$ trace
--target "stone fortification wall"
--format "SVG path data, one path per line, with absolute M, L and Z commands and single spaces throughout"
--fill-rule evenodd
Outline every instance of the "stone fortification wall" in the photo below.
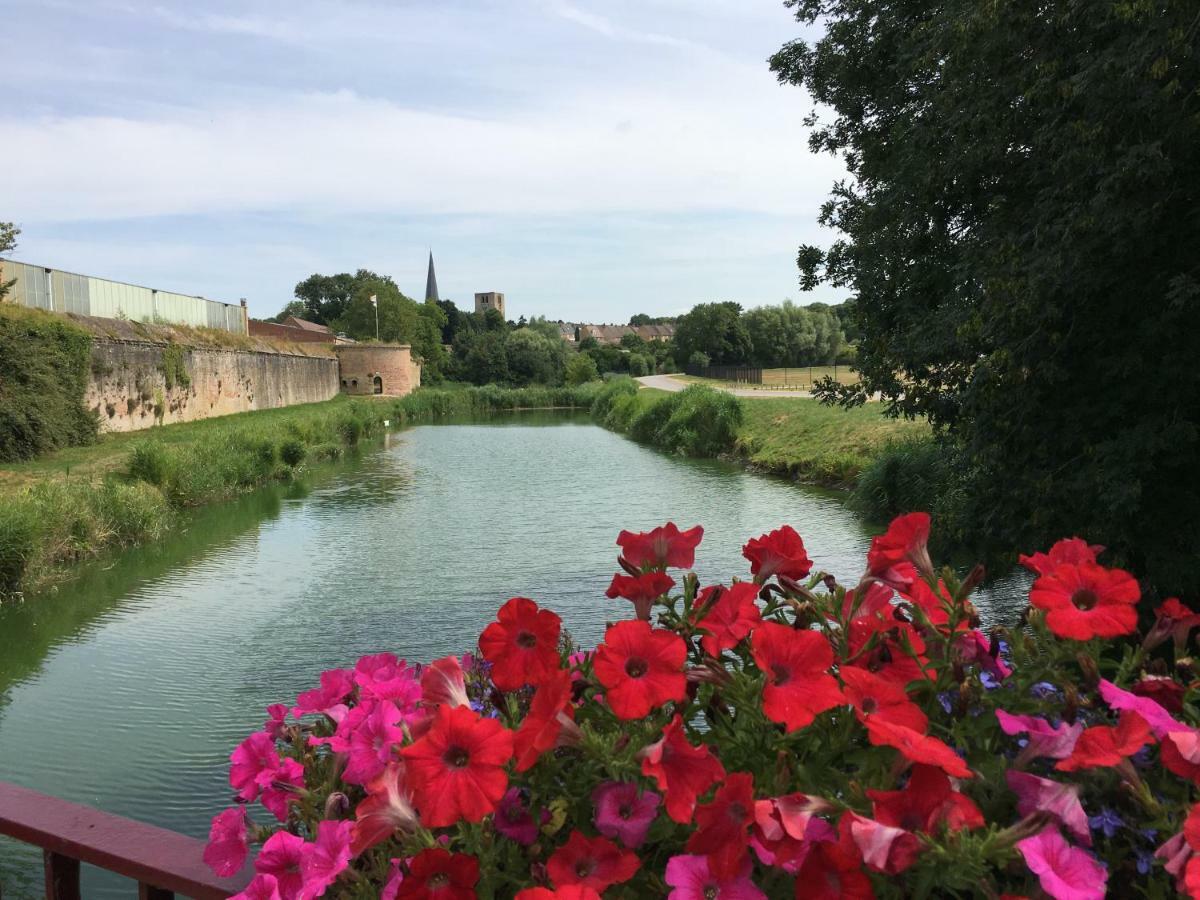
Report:
M 413 360 L 410 345 L 360 344 L 335 345 L 335 351 L 340 361 L 341 388 L 343 392 L 355 395 L 368 395 L 377 394 L 396 397 L 407 395 L 420 385 L 420 364 Z
M 303 348 L 234 336 L 229 339 L 137 323 L 105 321 L 99 324 L 82 317 L 72 317 L 93 331 L 91 372 L 85 396 L 85 404 L 97 413 L 102 431 L 131 431 L 153 426 L 331 399 L 339 393 L 338 361 L 328 345 L 305 344 Z

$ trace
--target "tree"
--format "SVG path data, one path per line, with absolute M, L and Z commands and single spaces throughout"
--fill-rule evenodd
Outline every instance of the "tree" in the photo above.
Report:
M 833 363 L 844 341 L 838 318 L 827 305 L 819 308 L 797 306 L 788 299 L 781 306 L 764 306 L 747 311 L 742 318 L 750 337 L 752 346 L 751 359 L 756 365 L 770 368 L 775 367 L 825 365 Z
M 750 335 L 741 320 L 741 306 L 735 302 L 700 303 L 678 321 L 674 337 L 676 358 L 682 366 L 694 352 L 703 352 L 713 365 L 743 365 L 748 363 L 752 350 Z
M 620 348 L 631 351 L 639 351 L 645 348 L 646 342 L 641 336 L 634 332 L 629 332 L 622 335 L 619 342 Z
M 315 274 L 297 284 L 294 292 L 297 299 L 302 301 L 307 312 L 305 317 L 319 324 L 328 325 L 344 314 L 354 294 L 358 283 L 365 276 L 376 280 L 379 276 L 365 270 L 360 270 L 355 276 L 345 273 L 329 276 Z
M 442 330 L 447 321 L 444 311 L 433 301 L 420 303 L 402 294 L 392 279 L 360 269 L 353 278 L 352 294 L 341 315 L 329 323 L 331 328 L 357 340 L 374 340 L 376 336 L 376 307 L 369 298 L 376 295 L 378 306 L 378 337 L 381 341 L 411 344 L 414 355 L 421 358 L 423 365 L 422 378 L 434 382 L 440 380 L 446 361 L 446 354 L 441 342 Z
M 478 333 L 463 333 L 455 347 L 455 359 L 453 371 L 457 378 L 479 385 L 509 383 L 510 377 L 506 346 L 506 334 L 497 330 Z
M 565 380 L 567 384 L 576 386 L 599 379 L 599 373 L 596 365 L 591 356 L 585 353 L 576 353 L 568 362 L 565 372 Z
M 293 300 L 288 302 L 282 310 L 274 316 L 267 319 L 270 322 L 281 323 L 289 317 L 293 317 L 309 320 L 311 315 L 304 301 L 300 300 Z
M 557 334 L 552 338 L 527 327 L 518 329 L 507 335 L 506 351 L 511 382 L 518 385 L 539 384 L 554 385 L 562 383 L 565 366 L 565 347 Z
M 20 234 L 20 229 L 10 222 L 0 222 L 0 255 L 10 253 L 17 245 L 16 237 Z M 14 284 L 15 280 L 0 281 L 0 301 L 5 297 L 10 287 Z
M 811 133 L 811 148 L 844 156 L 851 178 L 836 184 L 820 218 L 841 235 L 827 250 L 802 246 L 797 257 L 805 290 L 824 282 L 855 292 L 860 387 L 826 385 L 823 396 L 852 405 L 879 391 L 893 414 L 926 417 L 936 428 L 956 474 L 937 507 L 960 536 L 987 535 L 1005 550 L 1035 548 L 1076 533 L 1113 549 L 1108 558 L 1147 572 L 1149 588 L 1197 592 L 1200 586 L 1194 543 L 1200 531 L 1200 365 L 1200 90 L 1195 0 L 1144 3 L 1056 0 L 1035 4 L 993 4 L 970 0 L 926 5 L 899 0 L 787 0 L 801 23 L 824 29 L 816 43 L 789 43 L 771 59 L 779 79 L 804 87 L 819 106 L 833 113 Z

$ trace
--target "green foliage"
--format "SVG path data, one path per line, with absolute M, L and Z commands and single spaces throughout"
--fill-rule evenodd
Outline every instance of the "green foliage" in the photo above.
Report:
M 899 415 L 928 417 L 955 456 L 949 520 L 964 538 L 1027 551 L 1063 535 L 1082 534 L 1115 550 L 1115 559 L 1143 573 L 1150 593 L 1200 592 L 1193 537 L 1200 533 L 1200 404 L 1200 262 L 1196 252 L 1200 198 L 1200 57 L 1195 48 L 1196 7 L 1194 1 L 984 4 L 971 0 L 925 5 L 889 0 L 791 0 L 800 23 L 821 29 L 816 42 L 794 41 L 771 60 L 780 79 L 803 87 L 828 117 L 812 134 L 811 147 L 846 159 L 850 177 L 836 185 L 820 219 L 842 235 L 829 249 L 802 247 L 798 258 L 806 290 L 824 281 L 856 293 L 854 320 L 862 331 L 857 364 L 861 387 L 826 386 L 824 396 L 853 404 L 878 391 Z
M 321 324 L 330 325 L 343 315 L 355 293 L 358 279 L 365 275 L 374 278 L 373 274 L 360 269 L 357 274 L 342 273 L 330 276 L 315 274 L 297 284 L 294 293 L 301 306 L 301 312 L 296 312 L 295 303 L 289 303 L 277 319 L 292 315 Z
M 563 383 L 569 351 L 559 336 L 557 326 L 542 319 L 535 319 L 524 327 L 513 330 L 486 330 L 461 333 L 454 348 L 454 359 L 451 368 L 455 377 L 477 385 L 504 384 L 523 386 L 538 384 L 555 385 Z
M 861 473 L 851 493 L 851 505 L 871 521 L 883 522 L 903 513 L 914 511 L 935 512 L 947 492 L 951 478 L 947 453 L 931 435 L 891 441 Z
M 16 246 L 16 238 L 20 233 L 20 229 L 10 222 L 0 222 L 0 255 L 10 253 Z M 0 280 L 0 302 L 6 296 L 8 289 L 16 282 Z
M 741 317 L 750 336 L 752 348 L 750 360 L 754 365 L 766 368 L 828 365 L 834 362 L 844 341 L 839 317 L 831 308 L 822 304 L 815 308 L 798 306 L 788 300 L 778 306 L 763 306 L 748 311 Z
M 281 323 L 289 317 L 293 317 L 310 321 L 314 321 L 314 315 L 307 305 L 305 301 L 297 299 L 298 300 L 289 301 L 279 313 L 265 320 L 269 322 Z
M 565 371 L 565 382 L 569 385 L 576 386 L 597 380 L 599 376 L 599 371 L 592 357 L 585 353 L 576 353 L 568 362 Z
M 700 303 L 678 320 L 674 339 L 676 360 L 682 364 L 697 352 L 703 352 L 714 365 L 737 365 L 746 364 L 751 356 L 752 348 L 750 336 L 741 316 L 741 306 L 734 302 Z
M 593 419 L 606 427 L 626 433 L 632 438 L 672 453 L 691 456 L 714 457 L 730 452 L 734 449 L 743 419 L 742 403 L 735 396 L 695 384 L 678 393 L 639 392 L 636 382 L 628 378 L 618 378 L 608 382 L 593 401 L 591 412 Z
M 279 449 L 280 459 L 287 465 L 293 468 L 300 466 L 304 461 L 308 451 L 304 442 L 296 438 L 289 438 L 281 443 Z
M 695 350 L 689 354 L 686 360 L 686 366 L 693 367 L 704 368 L 709 366 L 712 362 L 708 354 L 699 350 Z
M 94 442 L 97 429 L 96 417 L 84 407 L 83 400 L 90 366 L 91 336 L 62 317 L 36 310 L 5 304 L 0 306 L 0 462 L 27 459 L 56 448 Z
M 170 344 L 163 349 L 159 368 L 163 374 L 166 387 L 169 391 L 177 385 L 185 389 L 190 386 L 191 380 L 185 366 L 182 346 L 175 344 Z

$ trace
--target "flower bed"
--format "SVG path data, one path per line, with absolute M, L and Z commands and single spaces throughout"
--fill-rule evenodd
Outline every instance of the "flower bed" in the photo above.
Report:
M 478 653 L 414 666 L 385 653 L 362 657 L 352 669 L 328 671 L 291 706 L 272 705 L 267 723 L 233 752 L 229 779 L 239 803 L 215 818 L 205 858 L 220 876 L 243 867 L 250 843 L 260 844 L 246 898 L 670 897 L 679 900 L 776 897 L 1041 896 L 1064 898 L 1200 893 L 1200 805 L 1191 809 L 1200 761 L 1190 636 L 1200 617 L 1175 600 L 1166 601 L 1142 641 L 1135 640 L 1139 588 L 1130 574 L 1097 563 L 1101 549 L 1072 538 L 1021 561 L 1037 574 L 1021 626 L 982 633 L 969 597 L 983 573 L 936 572 L 927 554 L 928 516 L 899 517 L 871 546 L 865 574 L 849 590 L 812 566 L 799 535 L 788 525 L 745 544 L 751 579 L 702 587 L 691 571 L 702 528 L 620 534 L 620 568 L 607 594 L 633 615 L 610 626 L 594 652 L 574 647 L 556 614 L 523 597 L 507 601 L 479 639 Z M 252 824 L 247 806 L 256 801 L 267 811 Z

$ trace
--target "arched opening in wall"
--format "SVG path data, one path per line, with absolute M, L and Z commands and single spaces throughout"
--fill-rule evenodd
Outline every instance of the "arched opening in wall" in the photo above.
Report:
M 382 378 L 378 375 L 376 375 L 373 380 L 373 393 L 378 395 L 383 393 L 383 385 Z
M 352 379 L 351 381 L 351 385 L 352 387 L 357 388 L 358 384 L 358 380 L 356 379 Z

